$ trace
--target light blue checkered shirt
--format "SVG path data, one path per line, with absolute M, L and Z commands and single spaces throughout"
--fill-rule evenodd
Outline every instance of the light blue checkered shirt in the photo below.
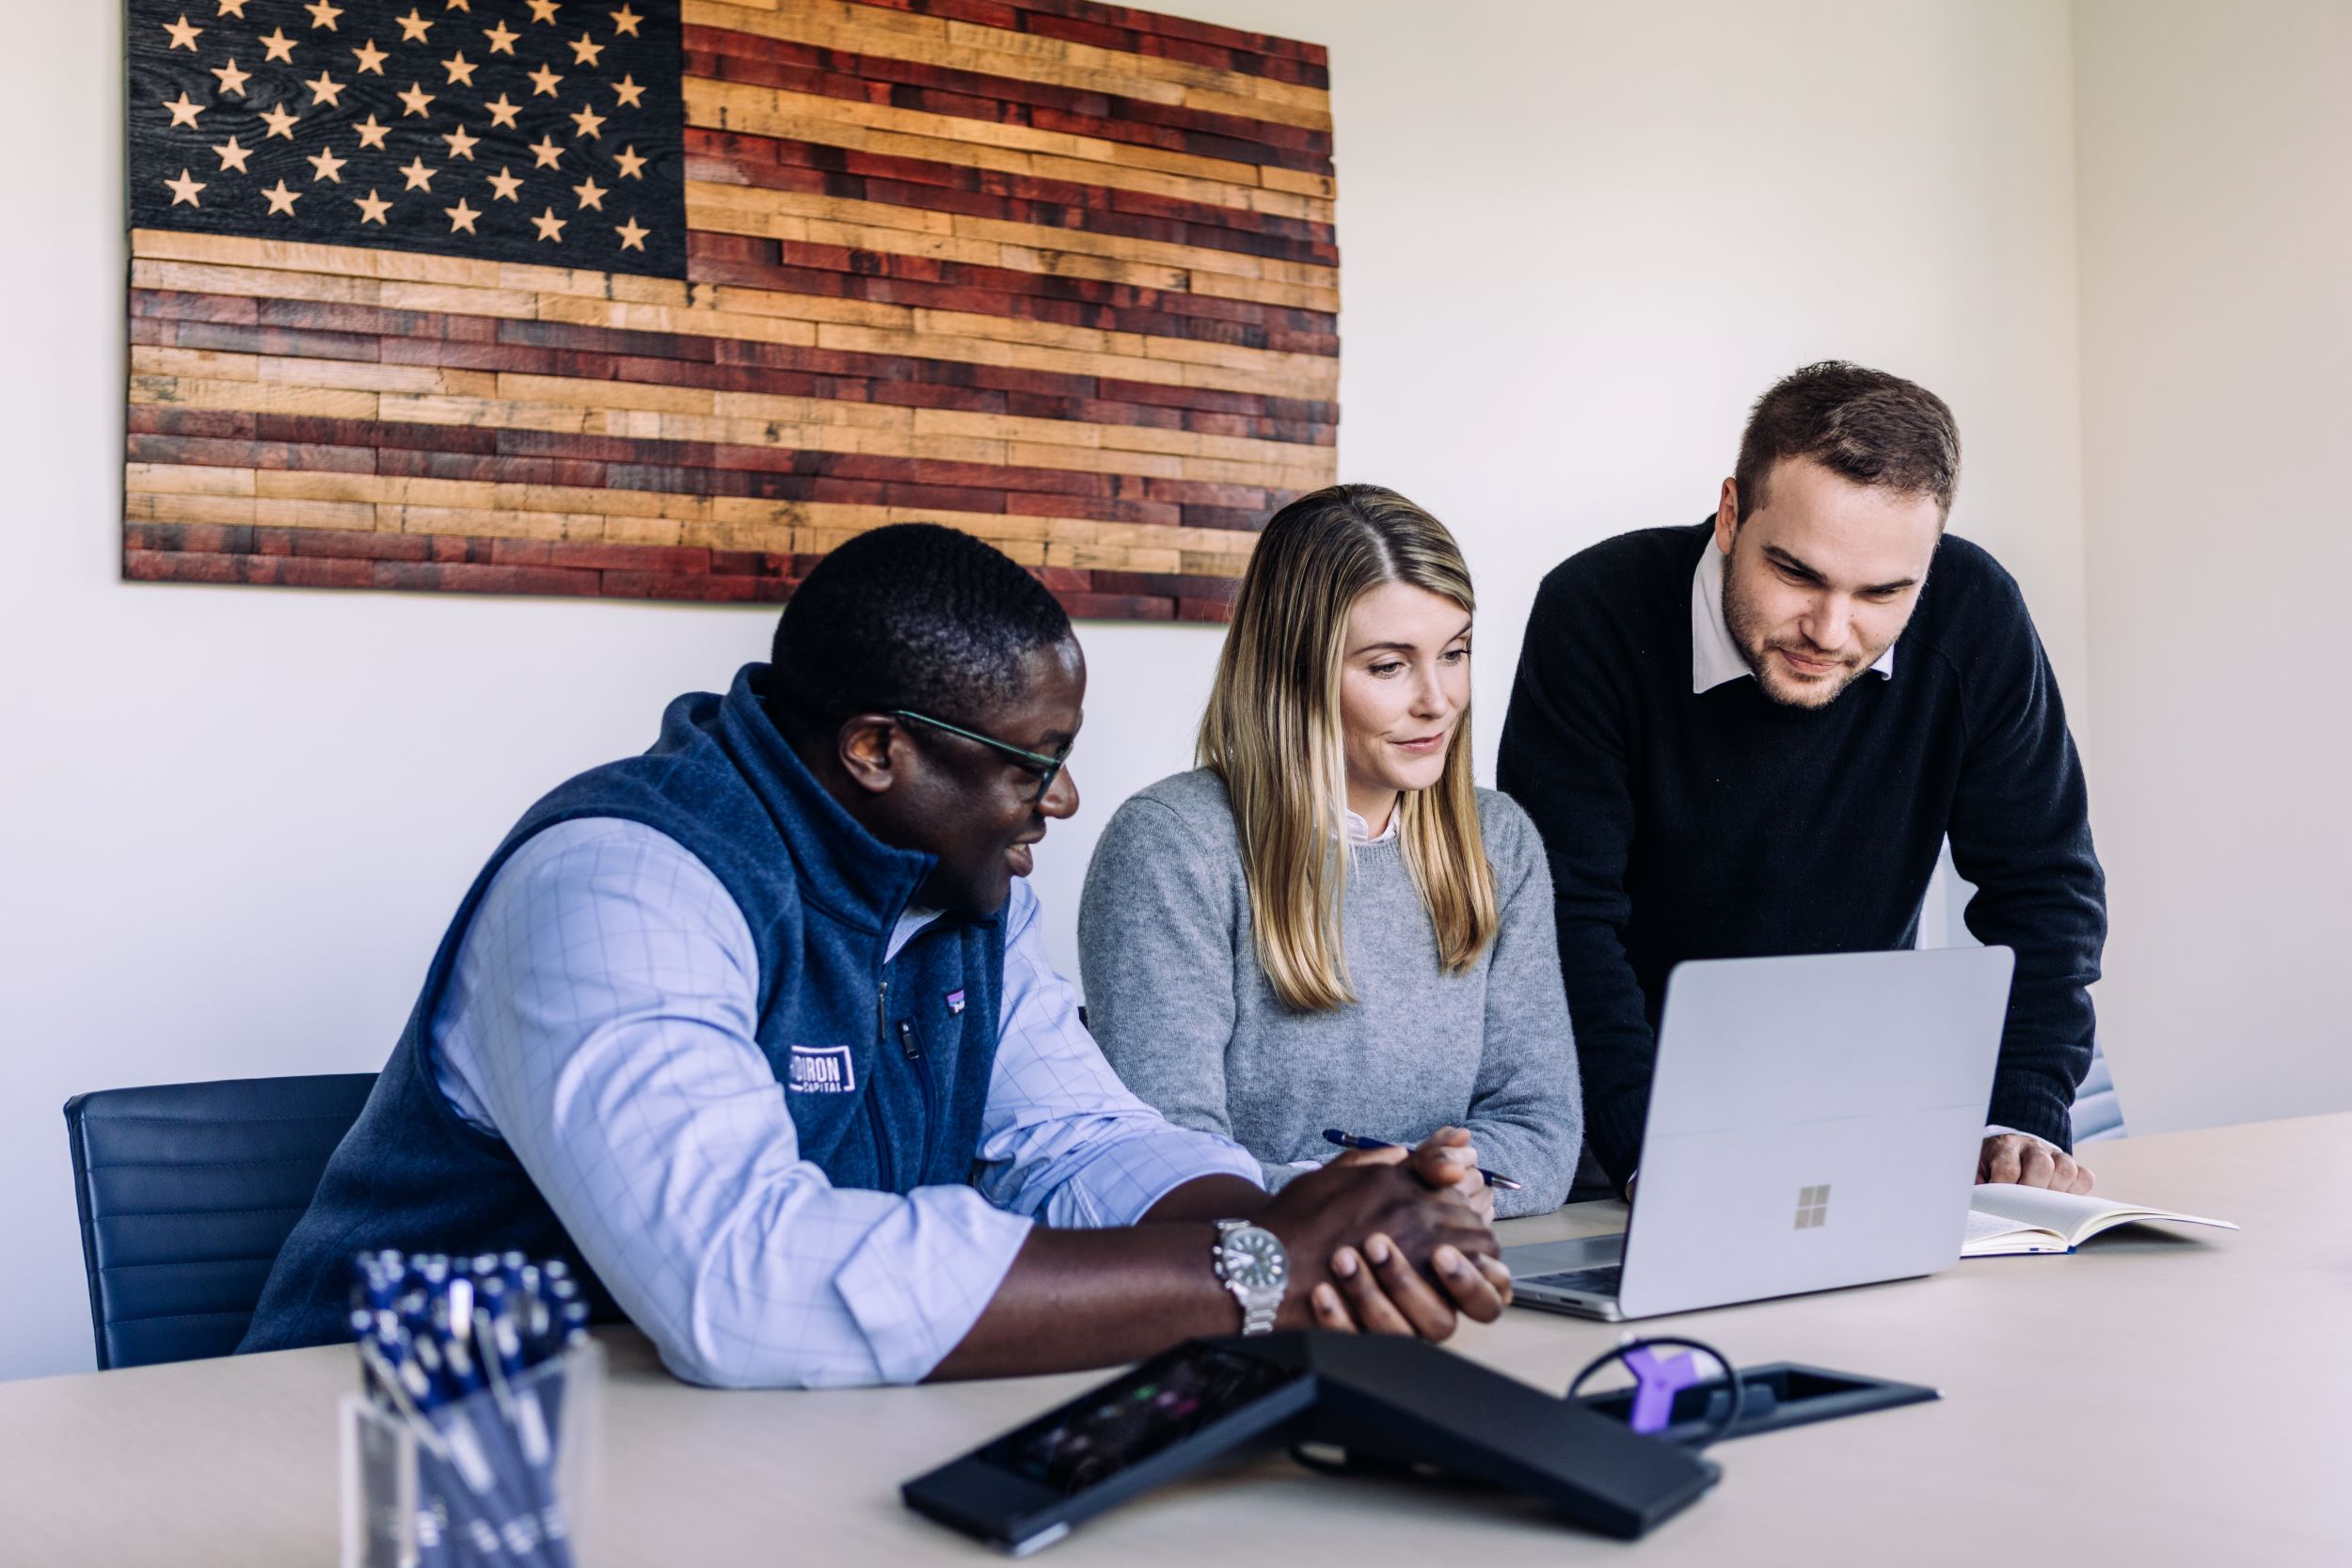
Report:
M 998 1044 L 971 1186 L 925 1187 L 908 1196 L 835 1186 L 802 1158 L 781 1084 L 755 1041 L 757 949 L 739 908 L 713 874 L 674 839 L 634 821 L 594 817 L 559 824 L 534 836 L 500 869 L 470 924 L 431 1031 L 436 1083 L 463 1119 L 505 1140 L 611 1292 L 682 1379 L 719 1386 L 838 1386 L 921 1380 L 965 1336 L 1003 1279 L 1035 1220 L 1067 1227 L 1131 1225 L 1177 1185 L 1212 1173 L 1259 1180 L 1256 1161 L 1232 1142 L 1169 1124 L 1122 1086 L 1078 1019 L 1073 990 L 1043 959 L 1035 894 L 1016 879 L 1009 909 Z M 892 935 L 889 958 L 933 915 L 911 913 Z

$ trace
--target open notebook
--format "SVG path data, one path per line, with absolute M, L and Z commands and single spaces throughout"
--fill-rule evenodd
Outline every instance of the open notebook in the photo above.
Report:
M 2067 1195 L 2012 1184 L 1985 1184 L 1975 1187 L 1962 1254 L 1963 1258 L 2071 1251 L 2086 1240 L 2114 1227 L 2143 1220 L 2238 1229 L 2233 1223 L 2109 1201 L 2096 1196 Z

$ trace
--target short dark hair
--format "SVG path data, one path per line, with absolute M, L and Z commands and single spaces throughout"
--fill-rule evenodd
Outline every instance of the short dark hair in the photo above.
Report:
M 964 722 L 1017 691 L 1019 661 L 1035 649 L 1056 647 L 1073 637 L 1069 616 L 1042 584 L 1006 554 L 976 537 L 931 523 L 889 525 L 859 535 L 828 553 L 797 588 L 781 615 L 773 640 L 771 712 L 787 734 L 797 738 L 817 725 L 837 726 L 855 713 L 905 708 Z
M 1780 459 L 1806 457 L 1854 483 L 1903 494 L 1931 496 L 1947 515 L 1956 490 L 1961 452 L 1959 432 L 1950 409 L 1938 396 L 1906 379 L 1843 361 L 1829 360 L 1800 368 L 1772 387 L 1756 402 L 1743 436 L 1734 476 L 1741 522 L 1765 501 L 1767 475 Z

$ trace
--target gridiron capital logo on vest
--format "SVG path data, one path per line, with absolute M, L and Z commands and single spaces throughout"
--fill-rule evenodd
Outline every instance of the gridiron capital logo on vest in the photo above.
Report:
M 811 1047 L 795 1045 L 790 1047 L 787 1090 L 797 1093 L 843 1094 L 854 1092 L 856 1087 L 851 1052 L 850 1046 Z

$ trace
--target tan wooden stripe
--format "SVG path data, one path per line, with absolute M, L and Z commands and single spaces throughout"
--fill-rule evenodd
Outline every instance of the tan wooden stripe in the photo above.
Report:
M 803 502 L 774 502 L 675 494 L 144 464 L 126 465 L 127 514 L 133 520 L 586 541 L 818 554 L 868 529 L 904 521 L 933 521 L 988 539 L 1025 563 L 1239 578 L 1255 536 L 1214 530 L 1102 523 L 1084 519 Z
M 206 263 L 134 260 L 133 286 L 250 296 L 310 299 L 793 343 L 824 346 L 1288 397 L 1328 396 L 1337 389 L 1337 358 L 1018 320 L 970 312 L 940 311 L 730 286 L 693 285 L 686 306 L 633 303 L 591 293 L 525 294 L 519 289 L 402 282 Z M 569 287 L 594 275 L 528 268 L 512 271 Z M 235 256 L 235 246 L 261 244 L 219 236 L 174 236 L 205 241 L 210 255 Z
M 1193 246 L 920 210 L 893 204 L 704 181 L 687 182 L 689 225 L 696 230 L 747 235 L 945 260 L 1040 274 L 1083 277 L 1336 313 L 1339 308 L 1338 269 Z
M 1330 198 L 1265 187 L 1258 182 L 1258 166 L 1173 153 L 1089 137 L 704 78 L 688 78 L 683 86 L 687 122 L 697 127 L 815 142 L 883 154 L 1142 192 L 1214 206 L 1325 223 L 1334 221 Z
M 1112 50 L 833 0 L 796 0 L 787 8 L 685 0 L 682 18 L 688 24 L 724 28 L 817 46 L 1119 95 L 1156 103 L 1326 130 L 1332 127 L 1327 91 L 1159 56 Z

